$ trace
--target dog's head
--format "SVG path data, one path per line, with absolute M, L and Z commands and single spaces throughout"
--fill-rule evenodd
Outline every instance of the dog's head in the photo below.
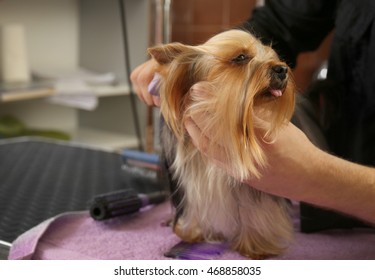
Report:
M 231 30 L 216 35 L 202 45 L 192 46 L 174 43 L 149 48 L 149 52 L 159 64 L 157 71 L 161 74 L 162 80 L 160 85 L 161 111 L 167 124 L 180 141 L 186 141 L 186 134 L 183 123 L 185 118 L 198 112 L 205 112 L 207 116 L 204 129 L 210 131 L 211 138 L 218 141 L 225 148 L 228 158 L 238 170 L 239 177 L 246 177 L 251 174 L 259 176 L 258 169 L 267 163 L 261 145 L 261 139 L 265 134 L 272 135 L 286 122 L 290 119 L 294 109 L 294 84 L 292 80 L 290 70 L 285 63 L 281 62 L 277 55 L 271 47 L 265 46 L 248 32 L 237 30 Z M 197 85 L 203 86 L 205 95 L 195 93 L 191 88 Z M 264 128 L 264 120 L 271 124 L 264 133 L 256 133 L 255 130 Z

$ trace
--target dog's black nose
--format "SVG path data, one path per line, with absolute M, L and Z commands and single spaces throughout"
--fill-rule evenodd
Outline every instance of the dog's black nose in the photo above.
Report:
M 284 80 L 286 77 L 286 75 L 288 71 L 288 67 L 283 65 L 275 65 L 277 66 L 273 66 L 272 69 L 277 76 L 280 80 Z

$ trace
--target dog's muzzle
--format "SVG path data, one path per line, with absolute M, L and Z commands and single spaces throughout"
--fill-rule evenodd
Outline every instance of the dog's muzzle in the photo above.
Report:
M 270 92 L 273 96 L 278 97 L 282 96 L 282 92 L 286 85 L 287 81 L 288 67 L 283 65 L 276 65 L 271 68 Z
M 274 72 L 274 75 L 276 75 L 278 79 L 282 81 L 286 79 L 288 70 L 288 67 L 283 65 L 277 65 L 272 67 L 272 71 Z

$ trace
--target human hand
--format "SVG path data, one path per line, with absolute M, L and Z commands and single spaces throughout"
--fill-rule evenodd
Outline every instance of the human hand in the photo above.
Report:
M 155 106 L 160 107 L 160 98 L 157 87 L 158 82 L 160 77 L 155 71 L 158 64 L 154 59 L 151 59 L 140 65 L 131 73 L 130 78 L 133 84 L 134 89 L 140 99 L 145 103 L 150 106 Z
M 291 123 L 287 123 L 279 130 L 277 134 L 271 136 L 266 134 L 267 128 L 271 125 L 264 120 L 261 127 L 254 130 L 261 140 L 261 146 L 267 159 L 267 164 L 260 169 L 260 178 L 253 177 L 242 179 L 243 182 L 263 191 L 277 195 L 292 198 L 298 191 L 295 186 L 301 183 L 303 179 L 299 174 L 306 174 L 306 170 L 311 158 L 315 154 L 317 149 L 307 138 L 304 133 Z M 209 119 L 204 111 L 186 118 L 185 127 L 192 140 L 194 145 L 212 162 L 225 171 L 234 178 L 241 179 L 228 158 L 225 149 L 221 143 L 212 141 L 212 136 L 210 130 L 205 129 L 205 120 Z M 192 90 L 199 91 L 199 87 L 193 87 Z M 202 89 L 203 93 L 201 96 L 204 98 L 204 89 Z
M 299 170 L 308 165 L 308 161 L 304 161 L 313 153 L 311 149 L 313 146 L 304 134 L 295 126 L 291 123 L 287 123 L 273 140 L 268 142 L 266 137 L 261 139 L 265 139 L 262 144 L 267 160 L 267 166 L 260 170 L 260 178 L 251 177 L 242 181 L 260 190 L 281 196 L 292 197 L 289 191 L 293 186 L 298 185 L 299 180 L 298 175 Z M 194 145 L 210 160 L 219 167 L 226 171 L 231 176 L 236 177 L 236 172 L 228 161 L 224 150 L 220 143 L 212 143 L 210 136 L 206 131 L 203 133 L 199 126 L 205 118 L 204 113 L 197 116 L 192 116 L 185 121 L 185 127 L 192 140 Z M 262 133 L 262 131 L 256 131 L 256 133 Z

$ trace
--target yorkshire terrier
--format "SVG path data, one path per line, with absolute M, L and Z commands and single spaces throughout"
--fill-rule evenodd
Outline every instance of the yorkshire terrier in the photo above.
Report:
M 157 71 L 162 77 L 159 86 L 161 105 L 160 109 L 165 122 L 162 134 L 162 144 L 169 167 L 169 171 L 178 189 L 173 193 L 176 209 L 174 232 L 186 242 L 228 242 L 234 250 L 249 258 L 260 259 L 279 254 L 288 246 L 292 238 L 293 229 L 289 214 L 289 203 L 285 199 L 259 191 L 241 182 L 246 178 L 260 178 L 262 168 L 267 167 L 267 159 L 262 147 L 265 137 L 272 138 L 283 125 L 290 120 L 294 109 L 294 85 L 289 68 L 278 57 L 272 48 L 264 45 L 250 33 L 240 30 L 231 30 L 220 33 L 201 45 L 195 46 L 173 43 L 152 47 L 148 51 L 158 63 Z M 203 112 L 206 116 L 203 131 L 209 131 L 211 140 L 220 143 L 228 161 L 232 164 L 235 174 L 230 175 L 206 158 L 193 144 L 184 127 L 185 118 Z M 192 90 L 193 85 L 202 83 L 207 90 L 204 97 Z M 271 124 L 265 132 L 265 121 Z

